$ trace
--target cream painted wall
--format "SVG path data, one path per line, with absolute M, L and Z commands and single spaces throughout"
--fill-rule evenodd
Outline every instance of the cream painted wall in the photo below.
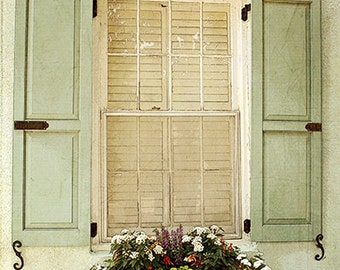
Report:
M 264 257 L 274 270 L 289 270 L 293 269 L 304 270 L 336 269 L 340 268 L 340 262 L 338 258 L 340 241 L 339 227 L 340 193 L 340 133 L 337 128 L 340 124 L 340 108 L 339 104 L 340 98 L 340 62 L 338 57 L 340 53 L 340 47 L 337 43 L 340 39 L 340 5 L 339 0 L 322 0 L 323 10 L 322 14 L 323 28 L 323 142 L 323 195 L 323 212 L 324 216 L 323 221 L 324 246 L 326 253 L 326 258 L 320 262 L 314 261 L 314 256 L 320 252 L 313 243 L 282 243 L 268 244 L 258 243 L 259 250 L 264 251 Z M 11 185 L 12 181 L 11 162 L 12 141 L 13 81 L 14 68 L 13 64 L 14 54 L 13 50 L 14 36 L 14 20 L 15 0 L 0 0 L 0 72 L 1 76 L 0 85 L 0 193 L 0 269 L 13 269 L 13 264 L 19 261 L 12 250 L 11 227 Z M 93 264 L 101 260 L 100 256 L 90 254 L 89 247 L 69 248 L 30 248 L 22 247 L 22 254 L 25 260 L 25 265 L 24 269 L 31 270 L 49 269 L 86 270 Z

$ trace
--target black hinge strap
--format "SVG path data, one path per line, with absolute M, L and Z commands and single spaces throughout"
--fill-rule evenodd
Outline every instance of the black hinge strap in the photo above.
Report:
M 97 15 L 97 0 L 93 0 L 93 17 L 94 19 Z
M 97 223 L 94 222 L 90 224 L 90 233 L 92 238 L 93 238 L 97 236 Z
M 245 219 L 243 223 L 244 227 L 244 232 L 248 234 L 249 232 L 250 234 L 251 228 L 251 220 L 249 219 Z
M 241 13 L 241 17 L 243 21 L 247 21 L 248 19 L 248 12 L 251 11 L 251 4 L 247 4 L 242 8 Z
M 14 121 L 14 129 L 17 130 L 46 130 L 49 126 L 49 124 L 45 121 Z
M 307 123 L 305 126 L 305 129 L 310 132 L 321 132 L 322 130 L 322 125 L 321 123 L 317 123 L 309 122 L 311 123 Z

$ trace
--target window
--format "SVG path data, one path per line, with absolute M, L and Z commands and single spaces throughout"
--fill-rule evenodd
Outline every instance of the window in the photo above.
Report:
M 99 244 L 109 240 L 108 236 L 122 226 L 149 228 L 158 223 L 169 226 L 181 223 L 186 226 L 205 224 L 214 221 L 223 223 L 227 237 L 241 237 L 241 218 L 248 218 L 252 213 L 252 239 L 257 241 L 311 241 L 321 230 L 321 124 L 320 54 L 320 0 L 286 0 L 253 1 L 250 20 L 244 24 L 240 18 L 241 2 L 236 0 L 222 1 L 99 1 L 99 13 L 92 26 L 92 1 L 64 0 L 34 0 L 16 4 L 14 102 L 14 121 L 33 121 L 34 128 L 24 129 L 32 123 L 16 123 L 13 134 L 13 239 L 20 239 L 25 246 L 89 245 L 90 193 L 92 189 L 91 220 L 99 223 L 100 232 L 92 243 Z M 252 54 L 251 68 L 248 64 L 248 27 L 251 20 L 252 30 L 251 50 Z M 248 73 L 251 69 L 251 92 L 247 91 Z M 91 95 L 91 77 L 94 81 L 93 99 Z M 91 30 L 94 35 L 94 46 L 91 41 Z M 91 105 L 93 123 L 91 127 Z
M 101 118 L 97 140 L 102 143 L 94 153 L 101 151 L 102 160 L 97 163 L 101 177 L 95 192 L 95 197 L 99 203 L 93 212 L 99 212 L 98 220 L 102 220 L 101 242 L 109 241 L 109 237 L 123 228 L 142 229 L 147 231 L 162 225 L 169 227 L 181 225 L 185 227 L 216 224 L 223 227 L 227 236 L 231 238 L 240 237 L 239 129 L 239 103 L 236 90 L 242 82 L 232 76 L 240 64 L 235 56 L 242 46 L 233 43 L 231 22 L 237 1 L 152 1 L 148 0 L 124 1 L 109 1 L 100 6 L 101 14 L 98 19 L 104 25 L 99 29 L 101 40 L 96 44 L 104 53 L 96 55 L 98 68 L 108 76 L 97 80 L 103 83 L 94 91 L 98 92 L 97 116 Z

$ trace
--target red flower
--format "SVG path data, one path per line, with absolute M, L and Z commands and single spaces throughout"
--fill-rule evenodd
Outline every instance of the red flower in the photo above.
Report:
M 240 265 L 236 268 L 241 269 L 242 269 L 242 266 Z
M 170 257 L 167 255 L 165 255 L 163 259 L 163 260 L 166 265 L 173 265 L 173 263 L 171 261 Z
M 193 266 L 195 266 L 196 268 L 200 267 L 198 266 L 205 263 L 203 262 L 196 257 L 195 254 L 192 254 L 188 256 L 188 262 L 194 262 L 190 265 Z
M 120 256 L 120 253 L 116 253 L 114 257 L 114 261 L 115 260 Z
M 150 265 L 148 270 L 153 270 L 153 266 L 151 265 Z
M 204 263 L 200 260 L 198 258 L 196 261 L 195 259 L 195 265 L 197 269 L 199 265 L 203 264 Z
M 188 256 L 188 262 L 191 262 L 196 261 L 195 254 L 192 254 Z
M 228 250 L 233 251 L 234 250 L 233 245 L 231 242 L 228 247 Z

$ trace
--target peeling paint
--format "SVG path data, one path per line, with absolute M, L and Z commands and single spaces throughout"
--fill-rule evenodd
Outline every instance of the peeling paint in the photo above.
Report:
M 193 39 L 192 44 L 193 42 L 192 46 L 192 49 L 195 50 L 196 48 L 196 42 L 199 42 L 199 33 L 197 32 L 196 34 L 192 36 Z
M 149 47 L 153 47 L 154 46 L 154 42 L 150 42 L 142 41 L 142 44 L 140 44 L 140 50 L 142 50 Z
M 176 38 L 179 44 L 179 48 L 183 48 L 184 39 L 179 36 L 176 37 Z

